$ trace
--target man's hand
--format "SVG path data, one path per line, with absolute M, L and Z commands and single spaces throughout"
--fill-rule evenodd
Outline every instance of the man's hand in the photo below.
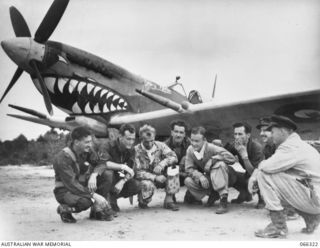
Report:
M 124 164 L 121 166 L 121 169 L 128 173 L 131 177 L 132 179 L 134 177 L 134 173 L 133 169 L 132 169 L 128 166 Z
M 238 152 L 242 158 L 248 158 L 247 147 L 247 145 L 245 144 L 243 144 L 239 141 L 235 141 L 235 148 Z
M 160 165 L 156 165 L 158 166 L 155 166 L 153 172 L 157 175 L 161 175 L 162 170 L 163 170 L 161 166 Z
M 94 193 L 92 197 L 93 197 L 93 198 L 102 209 L 106 208 L 108 205 L 108 203 L 106 199 L 102 196 L 96 193 Z
M 205 176 L 201 176 L 199 180 L 201 185 L 204 189 L 208 189 L 210 185 L 209 186 L 209 181 L 208 180 Z
M 92 173 L 90 176 L 88 183 L 88 187 L 89 191 L 93 193 L 94 192 L 96 191 L 97 187 L 97 178 L 96 180 L 98 173 Z
M 159 175 L 155 177 L 155 181 L 159 183 L 165 183 L 166 181 L 166 177 L 163 175 Z
M 114 191 L 117 195 L 118 194 L 121 192 L 126 181 L 123 179 L 121 179 L 114 187 Z

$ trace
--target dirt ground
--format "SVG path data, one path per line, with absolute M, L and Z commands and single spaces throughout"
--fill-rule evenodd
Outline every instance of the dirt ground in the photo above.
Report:
M 186 206 L 182 204 L 184 194 L 186 190 L 184 186 L 176 196 L 180 206 L 180 211 L 174 212 L 162 208 L 164 193 L 161 189 L 154 196 L 153 201 L 149 204 L 150 208 L 145 210 L 138 209 L 136 196 L 132 207 L 127 199 L 120 199 L 118 203 L 121 209 L 120 215 L 113 222 L 89 221 L 89 210 L 75 215 L 78 222 L 74 224 L 63 224 L 56 212 L 57 204 L 53 196 L 54 174 L 52 167 L 36 167 L 26 166 L 10 166 L 0 167 L 0 193 L 1 197 L 0 208 L 0 240 L 18 240 L 81 241 L 87 241 L 152 240 L 165 240 L 169 241 L 176 240 L 185 241 L 189 240 L 202 241 L 264 241 L 266 240 L 254 237 L 254 231 L 267 225 L 269 221 L 266 210 L 258 210 L 254 208 L 257 201 L 256 196 L 251 202 L 239 205 L 230 204 L 228 213 L 223 215 L 216 215 L 214 211 L 218 205 L 210 208 L 203 206 Z M 319 229 L 313 235 L 306 235 L 299 232 L 304 225 L 304 220 L 300 219 L 288 222 L 289 232 L 287 239 L 293 241 L 319 240 L 320 234 Z M 230 189 L 229 200 L 237 196 L 236 190 Z

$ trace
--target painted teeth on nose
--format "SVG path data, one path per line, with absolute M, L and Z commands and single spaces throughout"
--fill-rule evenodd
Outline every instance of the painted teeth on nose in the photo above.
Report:
M 75 89 L 76 89 L 78 83 L 79 82 L 73 79 L 71 79 L 69 83 L 69 85 L 68 89 L 70 94 L 72 94 Z
M 106 104 L 104 104 L 103 109 L 103 113 L 105 113 L 109 112 L 109 110 Z
M 106 93 L 107 95 L 108 91 L 104 89 L 102 89 L 100 96 L 101 94 L 101 98 L 103 98 Z
M 100 113 L 101 112 L 99 106 L 98 102 L 94 107 L 93 110 L 94 113 Z
M 86 113 L 92 113 L 92 111 L 90 107 L 90 105 L 88 102 L 85 106 L 84 111 Z
M 88 96 L 94 87 L 93 85 L 88 83 L 86 89 L 87 87 L 87 90 Z
M 45 79 L 44 77 L 45 84 L 47 88 L 50 92 L 54 93 L 54 85 L 56 78 L 50 77 L 46 77 Z
M 105 99 L 108 99 L 112 94 L 109 90 L 105 96 Z
M 93 93 L 95 97 L 99 97 L 97 95 L 97 91 L 98 93 L 101 89 L 101 88 L 96 86 L 94 89 Z
M 79 106 L 77 102 L 73 104 L 75 105 L 72 106 L 72 109 L 73 113 L 82 113 L 81 108 Z
M 113 104 L 111 104 L 110 110 L 111 112 L 117 110 Z
M 78 93 L 81 93 L 82 89 L 87 85 L 83 82 L 81 80 L 78 84 L 77 91 L 78 89 Z
M 58 88 L 61 93 L 63 93 L 64 86 L 66 85 L 67 81 L 63 78 L 59 78 L 58 83 Z

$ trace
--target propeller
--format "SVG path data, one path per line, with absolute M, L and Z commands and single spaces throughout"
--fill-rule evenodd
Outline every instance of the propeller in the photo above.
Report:
M 23 69 L 22 69 L 18 67 L 14 75 L 5 91 L 0 101 L 0 104 L 4 98 L 10 90 L 14 85 L 19 78 L 23 72 Z
M 48 40 L 52 33 L 53 33 L 59 22 L 69 2 L 69 0 L 55 0 L 50 7 L 41 23 L 36 32 L 34 40 L 40 43 L 42 43 Z
M 58 24 L 70 0 L 55 0 L 50 7 L 38 28 L 35 34 L 34 40 L 39 43 L 45 43 L 49 38 L 54 31 Z M 11 21 L 16 37 L 31 37 L 31 34 L 27 24 L 21 13 L 13 6 L 10 9 L 10 15 Z M 30 64 L 33 69 L 38 80 L 40 85 L 46 107 L 50 115 L 52 115 L 53 111 L 51 102 L 49 94 L 42 77 L 37 63 L 36 61 L 30 61 Z M 4 98 L 19 78 L 23 72 L 22 68 L 18 67 L 6 90 L 1 99 L 0 104 Z
M 25 20 L 21 14 L 15 7 L 12 6 L 9 8 L 11 21 L 16 37 L 31 37 L 31 34 L 27 24 Z

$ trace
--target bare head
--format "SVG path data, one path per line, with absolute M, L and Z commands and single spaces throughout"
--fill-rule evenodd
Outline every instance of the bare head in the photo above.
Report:
M 121 145 L 127 149 L 131 149 L 133 146 L 135 142 L 136 131 L 134 126 L 130 124 L 122 124 L 119 130 L 120 135 L 119 140 Z
M 192 128 L 191 133 L 191 144 L 194 149 L 194 150 L 199 152 L 202 148 L 206 140 L 205 135 L 206 133 L 206 129 L 204 127 L 200 126 Z
M 71 134 L 71 145 L 74 150 L 78 153 L 80 153 L 89 152 L 92 148 L 93 143 L 92 140 L 92 135 L 90 131 L 85 127 L 78 127 L 74 129 Z
M 139 136 L 144 147 L 148 150 L 150 150 L 154 144 L 156 133 L 156 132 L 155 128 L 150 125 L 144 124 L 139 130 Z

